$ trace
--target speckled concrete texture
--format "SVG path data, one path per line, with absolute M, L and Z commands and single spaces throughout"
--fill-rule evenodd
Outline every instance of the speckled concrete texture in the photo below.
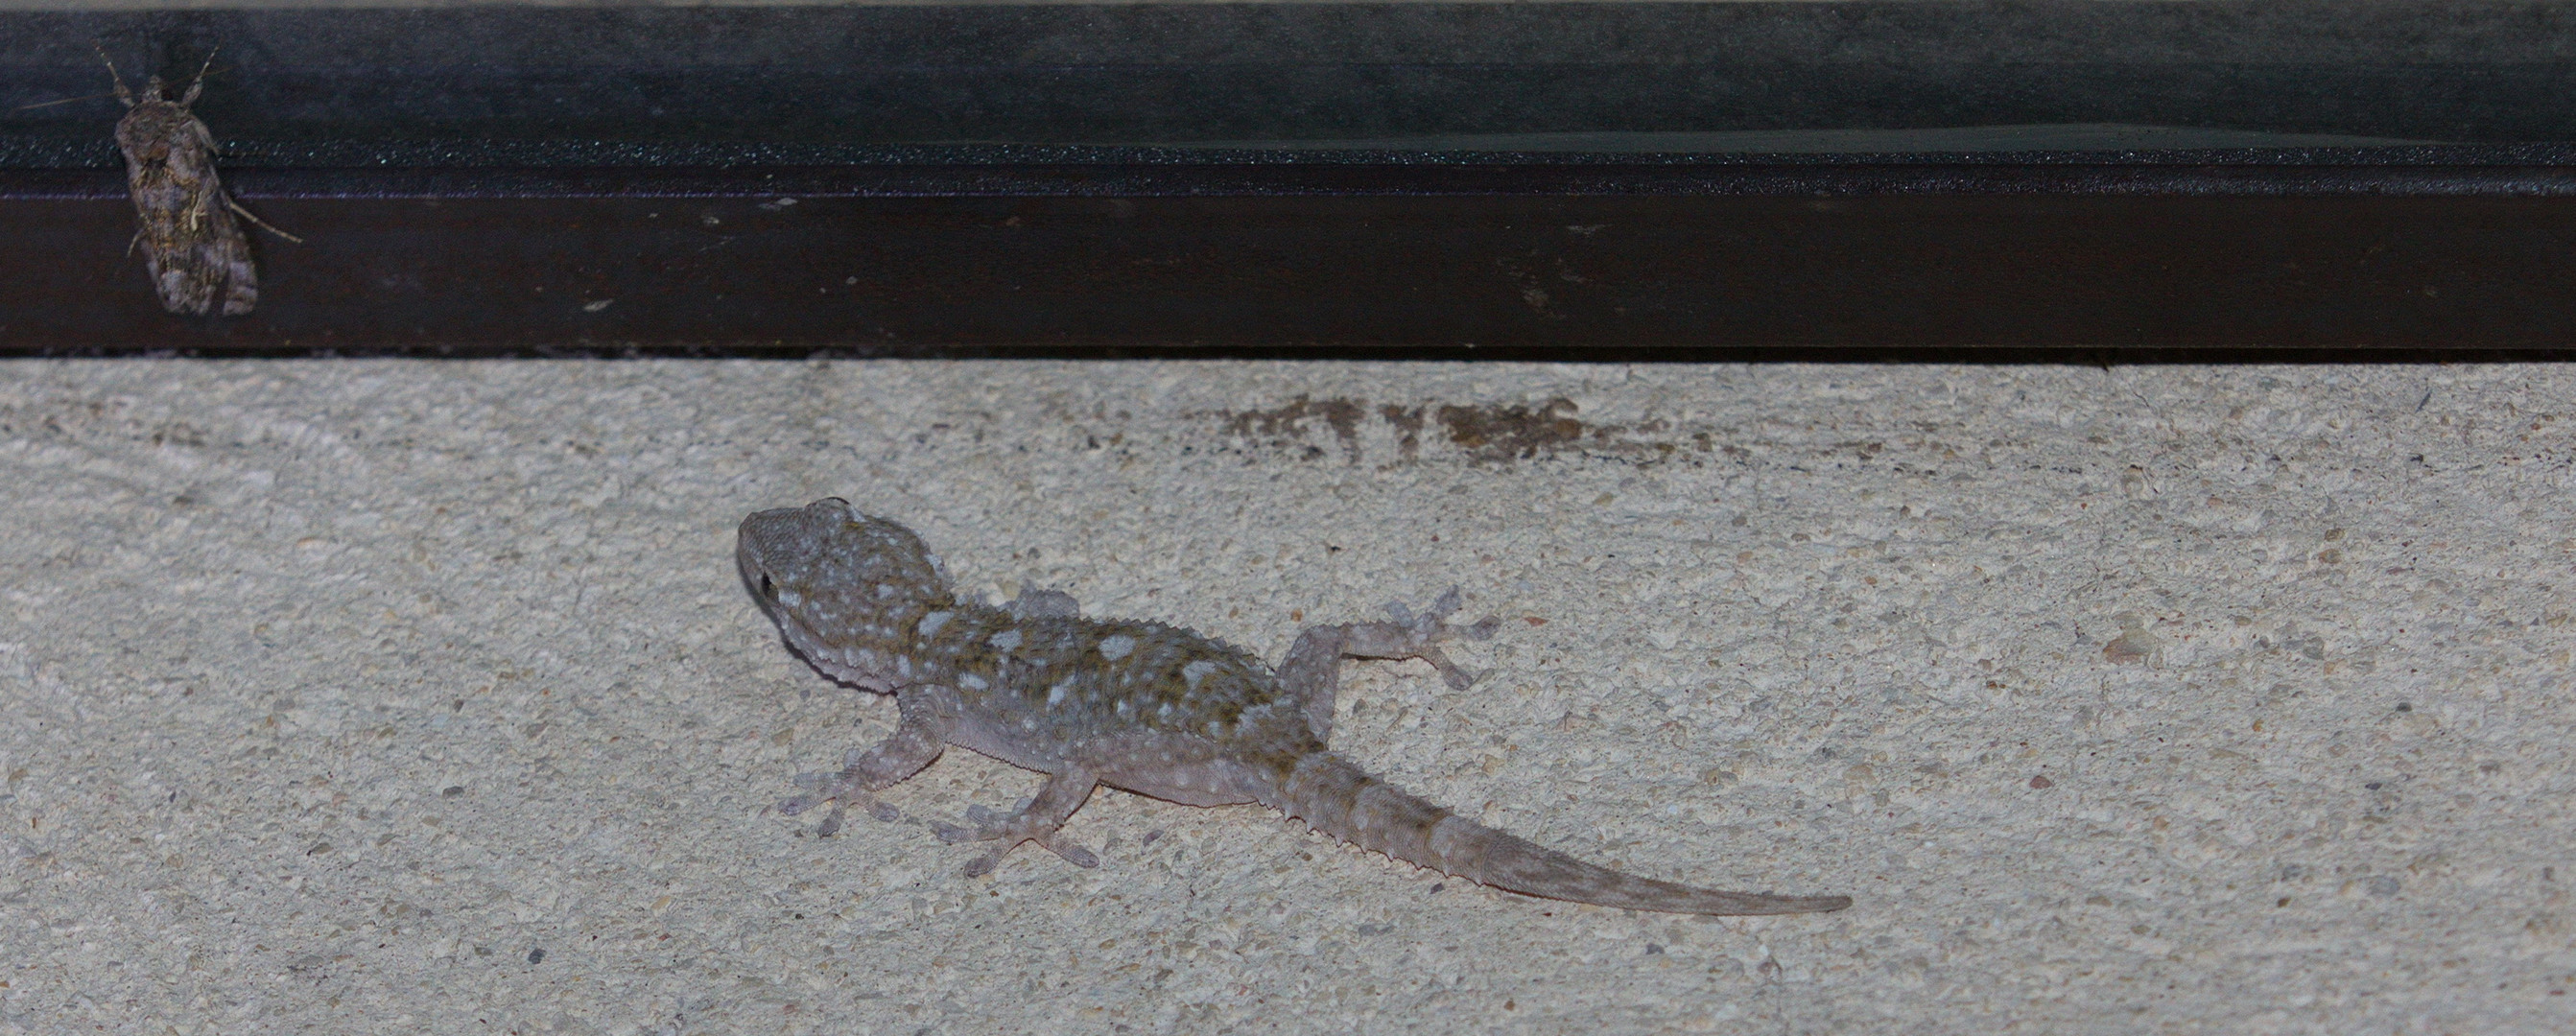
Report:
M 2561 367 L 2025 368 L 1102 363 L 46 363 L 0 367 L 0 1033 L 1628 1033 L 2533 1033 L 2576 1030 L 2576 771 L 2566 750 L 2576 582 L 2576 371 Z M 1646 915 L 1500 894 L 1336 845 L 1258 807 L 1196 809 L 1103 791 L 1070 826 L 1105 862 L 1086 871 L 1028 849 L 982 880 L 926 824 L 1030 794 L 1035 776 L 959 752 L 887 795 L 907 816 L 824 839 L 773 810 L 790 781 L 891 729 L 891 703 L 828 683 L 789 654 L 738 584 L 729 551 L 745 512 L 837 494 L 918 528 L 967 587 L 1007 597 L 1025 581 L 1072 591 L 1089 611 L 1182 623 L 1276 657 L 1301 623 L 1369 616 L 1456 585 L 1505 631 L 1457 652 L 1482 682 L 1452 693 L 1420 662 L 1351 665 L 1334 736 L 1343 754 L 1467 815 L 1598 861 L 1715 887 L 1855 895 L 1847 913 L 1752 920 Z

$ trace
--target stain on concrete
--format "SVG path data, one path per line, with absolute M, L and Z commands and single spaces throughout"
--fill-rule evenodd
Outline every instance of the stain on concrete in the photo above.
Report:
M 1560 396 L 1538 407 L 1519 405 L 1483 406 L 1442 405 L 1435 412 L 1451 441 L 1465 451 L 1471 459 L 1485 461 L 1528 460 L 1580 442 L 1588 429 L 1583 422 L 1571 416 L 1578 408 L 1573 402 Z M 1606 428 L 1598 430 L 1606 434 L 1618 429 Z
M 1357 427 L 1366 412 L 1365 402 L 1338 397 L 1318 400 L 1301 393 L 1284 405 L 1266 410 L 1219 412 L 1229 434 L 1279 448 L 1303 445 L 1315 456 L 1320 456 L 1322 448 L 1303 443 L 1311 420 L 1319 422 L 1330 429 L 1353 464 L 1361 458 Z

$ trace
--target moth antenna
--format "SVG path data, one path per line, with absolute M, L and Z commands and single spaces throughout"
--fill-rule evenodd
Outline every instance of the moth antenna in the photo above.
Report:
M 86 95 L 24 105 L 11 109 L 13 111 L 24 111 L 99 98 L 114 96 L 111 94 L 98 94 Z
M 135 103 L 131 93 L 122 80 L 121 74 L 99 44 L 94 39 L 92 42 L 93 50 L 110 71 L 114 85 L 113 95 L 129 108 Z
M 305 243 L 303 239 L 276 227 L 263 220 L 228 197 L 226 203 L 230 210 L 252 223 L 291 242 L 299 244 Z
M 191 106 L 201 95 L 204 80 L 219 48 L 211 51 L 179 103 L 183 107 Z

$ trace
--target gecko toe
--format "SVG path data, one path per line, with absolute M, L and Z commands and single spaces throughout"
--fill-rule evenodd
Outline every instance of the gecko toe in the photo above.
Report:
M 835 806 L 816 831 L 819 837 L 830 837 L 841 829 L 844 810 L 855 805 L 879 820 L 890 822 L 901 819 L 901 811 L 878 800 L 854 782 L 839 774 L 800 773 L 792 781 L 807 791 L 780 802 L 775 808 L 783 815 L 796 816 L 829 801 Z
M 1060 838 L 1052 825 L 1041 826 L 1020 815 L 1007 815 L 978 807 L 970 807 L 968 818 L 975 826 L 936 823 L 932 825 L 934 835 L 944 843 L 993 842 L 999 843 L 967 865 L 966 875 L 972 877 L 989 873 L 1019 845 L 1032 841 L 1076 866 L 1093 869 L 1099 866 L 1099 857 L 1085 847 Z
M 953 844 L 990 840 L 997 836 L 981 828 L 972 828 L 941 822 L 932 825 L 934 835 L 944 843 Z
M 964 876 L 971 878 L 982 877 L 994 871 L 1007 852 L 1007 848 L 997 848 L 980 855 L 974 860 L 969 862 L 964 870 Z
M 1068 862 L 1083 868 L 1097 868 L 1100 862 L 1095 854 L 1083 846 L 1053 839 L 1041 839 L 1040 844 Z

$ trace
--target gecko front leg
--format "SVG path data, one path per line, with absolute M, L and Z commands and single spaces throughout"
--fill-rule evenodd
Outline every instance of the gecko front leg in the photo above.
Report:
M 1033 841 L 1071 863 L 1086 868 L 1098 867 L 1099 861 L 1091 851 L 1058 837 L 1060 827 L 1086 800 L 1098 783 L 1097 775 L 1078 767 L 1051 775 L 1034 800 L 1007 817 L 980 806 L 971 808 L 966 819 L 979 826 L 972 828 L 943 824 L 934 825 L 934 831 L 943 842 L 995 841 L 1000 843 L 970 863 L 964 873 L 970 878 L 991 872 L 1005 856 L 1020 844 Z
M 883 822 L 899 820 L 901 813 L 894 807 L 875 798 L 873 793 L 909 778 L 937 760 L 944 752 L 949 721 L 913 695 L 900 695 L 902 717 L 894 734 L 864 752 L 853 750 L 845 756 L 844 767 L 838 774 L 806 773 L 797 775 L 793 782 L 807 791 L 778 805 L 782 814 L 794 816 L 828 800 L 835 806 L 817 829 L 818 837 L 830 837 L 839 830 L 844 809 L 855 804 Z

